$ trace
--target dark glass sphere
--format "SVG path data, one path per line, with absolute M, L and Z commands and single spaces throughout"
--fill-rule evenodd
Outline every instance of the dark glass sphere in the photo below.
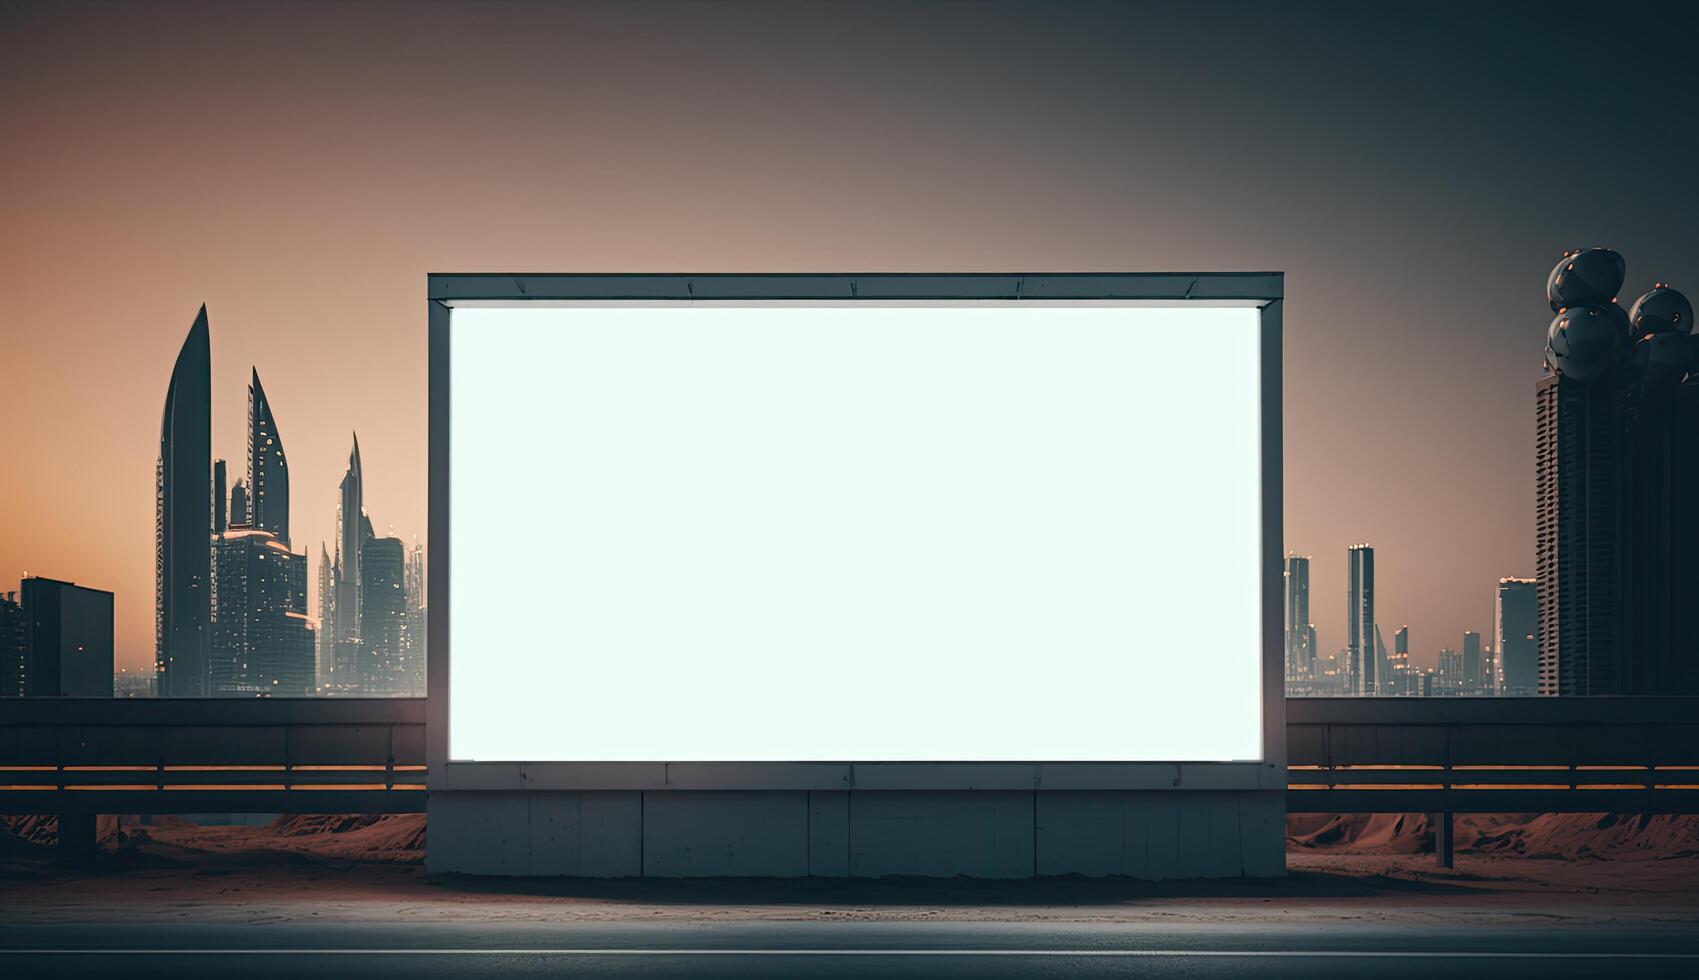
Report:
M 1547 294 L 1552 310 L 1557 311 L 1580 305 L 1613 303 L 1618 295 L 1625 277 L 1626 265 L 1621 255 L 1610 248 L 1595 247 L 1568 254 L 1559 261 L 1548 277 Z
M 1690 301 L 1680 292 L 1663 284 L 1658 284 L 1637 299 L 1629 312 L 1633 336 L 1642 337 L 1650 334 L 1671 333 L 1688 334 L 1692 332 L 1693 310 Z
M 1615 304 L 1572 306 L 1556 316 L 1550 324 L 1545 354 L 1547 362 L 1559 373 L 1579 381 L 1589 381 L 1605 375 L 1617 364 L 1626 346 L 1627 334 L 1627 315 Z

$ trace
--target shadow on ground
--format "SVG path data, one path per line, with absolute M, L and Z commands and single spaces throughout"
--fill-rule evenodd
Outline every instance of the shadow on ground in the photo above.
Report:
M 1218 898 L 1249 902 L 1302 897 L 1322 899 L 1367 898 L 1397 893 L 1431 896 L 1456 895 L 1473 891 L 1465 885 L 1376 875 L 1354 875 L 1299 871 L 1277 879 L 1237 879 L 1154 882 L 1123 878 L 1049 877 L 1008 881 L 962 878 L 887 877 L 878 879 L 770 878 L 613 879 L 507 878 L 458 875 L 430 875 L 427 882 L 446 891 L 477 895 L 564 898 L 610 903 L 657 906 L 702 904 L 818 907 L 822 906 L 877 907 L 893 906 L 994 907 L 1125 905 L 1128 901 Z

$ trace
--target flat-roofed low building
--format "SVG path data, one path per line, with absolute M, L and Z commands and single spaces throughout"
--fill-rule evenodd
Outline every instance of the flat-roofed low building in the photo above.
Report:
M 24 688 L 26 697 L 112 697 L 113 690 L 114 644 L 113 593 L 54 579 L 31 577 L 22 580 L 20 591 L 24 625 L 27 671 Z

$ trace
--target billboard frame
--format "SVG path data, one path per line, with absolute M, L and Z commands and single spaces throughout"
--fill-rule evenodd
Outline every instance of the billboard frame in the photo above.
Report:
M 429 393 L 429 539 L 433 553 L 428 569 L 427 732 L 428 787 L 433 791 L 600 790 L 1211 790 L 1284 790 L 1286 785 L 1283 586 L 1282 350 L 1283 273 L 1229 273 L 493 274 L 431 274 L 427 277 Z M 449 639 L 450 327 L 454 307 L 641 301 L 1106 301 L 1253 307 L 1260 313 L 1261 593 L 1262 625 L 1262 759 L 1242 762 L 564 762 L 487 762 L 450 760 L 448 753 L 450 643 Z

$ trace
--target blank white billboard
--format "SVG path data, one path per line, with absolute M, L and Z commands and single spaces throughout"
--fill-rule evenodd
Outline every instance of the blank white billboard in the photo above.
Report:
M 920 301 L 908 303 L 581 303 L 454 309 L 450 327 L 449 758 L 459 761 L 1052 761 L 1245 761 L 1262 759 L 1261 513 L 1259 312 L 1255 308 L 1136 304 Z

